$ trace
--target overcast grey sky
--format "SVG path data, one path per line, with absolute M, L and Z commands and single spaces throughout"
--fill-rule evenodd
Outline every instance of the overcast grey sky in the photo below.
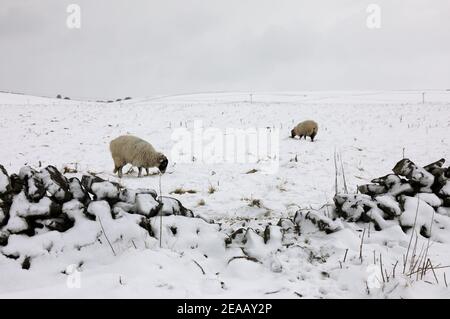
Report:
M 272 91 L 277 90 L 337 90 L 450 88 L 450 0 L 385 0 L 381 1 L 347 0 L 146 0 L 0 0 L 0 90 L 15 91 L 33 94 L 54 96 L 58 93 L 79 98 L 109 98 L 220 90 Z M 366 24 L 367 7 L 371 2 L 381 6 L 381 29 L 369 29 Z M 66 24 L 68 4 L 79 4 L 81 9 L 81 29 L 69 29 Z

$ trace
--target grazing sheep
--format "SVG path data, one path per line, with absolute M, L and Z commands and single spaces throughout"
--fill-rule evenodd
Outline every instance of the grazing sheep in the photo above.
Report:
M 137 137 L 129 135 L 124 135 L 112 140 L 110 144 L 110 150 L 115 164 L 114 173 L 118 172 L 118 176 L 122 178 L 122 168 L 128 163 L 139 168 L 139 172 L 138 177 L 140 177 L 142 172 L 142 168 L 146 169 L 148 176 L 150 167 L 158 167 L 161 173 L 164 173 L 168 164 L 168 160 L 165 155 L 156 151 L 151 144 Z
M 291 137 L 295 139 L 295 136 L 299 136 L 300 140 L 303 136 L 306 140 L 306 136 L 309 136 L 311 139 L 311 141 L 314 141 L 315 136 L 317 135 L 318 129 L 318 125 L 315 121 L 309 120 L 300 123 L 295 127 L 291 131 Z

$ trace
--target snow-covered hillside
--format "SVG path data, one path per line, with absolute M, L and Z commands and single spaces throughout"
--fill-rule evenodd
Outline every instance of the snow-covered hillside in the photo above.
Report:
M 341 190 L 343 174 L 349 191 L 355 192 L 358 185 L 369 183 L 374 178 L 388 174 L 399 160 L 406 156 L 422 167 L 443 157 L 450 161 L 450 92 L 430 91 L 425 94 L 425 104 L 421 92 L 404 91 L 400 92 L 335 92 L 211 93 L 136 99 L 114 103 L 94 103 L 0 94 L 0 162 L 10 174 L 17 173 L 22 166 L 29 165 L 36 168 L 54 165 L 61 170 L 71 171 L 70 176 L 94 173 L 107 180 L 118 182 L 128 188 L 151 188 L 178 199 L 202 219 L 173 216 L 164 217 L 163 223 L 167 228 L 160 247 L 158 239 L 130 228 L 133 241 L 119 235 L 128 231 L 119 228 L 115 243 L 116 256 L 105 242 L 94 242 L 77 250 L 64 246 L 68 239 L 53 233 L 26 249 L 36 253 L 28 270 L 22 269 L 20 260 L 6 257 L 12 247 L 0 247 L 0 297 L 46 297 L 69 298 L 75 297 L 198 298 L 311 298 L 450 297 L 445 278 L 450 276 L 450 231 L 439 242 L 433 241 L 427 255 L 437 269 L 422 279 L 402 275 L 403 260 L 408 248 L 409 236 L 396 227 L 371 232 L 361 241 L 364 226 L 339 220 L 342 229 L 331 234 L 320 231 L 311 224 L 281 240 L 277 239 L 283 226 L 271 228 L 272 239 L 265 243 L 262 234 L 269 223 L 274 226 L 283 218 L 293 218 L 296 212 L 303 209 L 331 210 L 335 191 L 335 152 L 341 157 L 339 184 Z M 228 128 L 241 129 L 253 128 L 279 132 L 279 168 L 270 174 L 263 171 L 260 163 L 205 163 L 195 159 L 188 162 L 175 162 L 172 155 L 175 142 L 171 135 L 180 127 L 191 133 L 199 120 L 205 128 L 212 127 L 224 133 Z M 169 157 L 169 165 L 161 180 L 158 175 L 137 178 L 136 169 L 120 179 L 112 173 L 114 167 L 109 150 L 109 141 L 122 134 L 133 134 L 150 142 Z M 290 132 L 294 125 L 308 118 L 320 123 L 316 141 L 290 139 Z M 256 230 L 247 234 L 245 240 L 225 246 L 225 239 L 241 227 Z M 375 283 L 381 263 L 391 278 L 387 283 Z M 417 244 L 417 255 L 428 239 L 420 237 Z M 27 244 L 19 238 L 16 243 L 21 250 Z M 85 241 L 82 228 L 78 228 L 81 243 Z M 170 233 L 169 226 L 177 226 L 177 234 Z M 79 280 L 80 288 L 72 287 L 73 280 Z M 86 226 L 86 237 L 90 236 L 90 228 Z M 158 216 L 153 222 L 158 226 L 160 221 Z M 105 232 L 117 232 L 106 227 Z

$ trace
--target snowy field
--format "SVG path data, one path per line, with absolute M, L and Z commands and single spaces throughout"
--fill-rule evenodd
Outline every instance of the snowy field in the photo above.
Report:
M 49 233 L 45 240 L 28 243 L 19 238 L 0 250 L 0 298 L 78 298 L 176 298 L 408 298 L 421 297 L 450 298 L 446 280 L 450 278 L 450 238 L 450 232 L 430 246 L 428 255 L 433 264 L 442 267 L 420 279 L 401 274 L 410 236 L 395 227 L 367 233 L 361 249 L 362 226 L 342 221 L 342 230 L 328 235 L 312 226 L 281 240 L 276 240 L 281 231 L 275 226 L 281 218 L 292 218 L 299 209 L 332 208 L 335 185 L 334 152 L 341 155 L 344 171 L 340 167 L 339 186 L 344 174 L 349 191 L 355 192 L 358 185 L 369 183 L 374 178 L 388 174 L 403 155 L 422 167 L 441 158 L 450 159 L 450 92 L 428 91 L 423 105 L 421 92 L 403 91 L 399 92 L 346 92 L 220 93 L 165 96 L 111 103 L 72 101 L 0 93 L 0 162 L 11 175 L 27 164 L 36 168 L 53 165 L 60 169 L 69 168 L 78 170 L 74 177 L 89 172 L 131 188 L 152 188 L 159 191 L 160 177 L 155 175 L 138 178 L 136 170 L 119 180 L 112 172 L 114 167 L 109 150 L 109 141 L 122 134 L 133 134 L 146 140 L 169 157 L 169 165 L 161 180 L 161 193 L 177 198 L 196 215 L 215 221 L 210 225 L 202 220 L 178 216 L 164 217 L 162 247 L 157 239 L 134 228 L 129 229 L 112 222 L 105 226 L 105 232 L 110 235 L 116 256 L 105 241 L 92 241 L 77 250 L 69 244 L 78 240 Z M 245 129 L 249 128 L 279 130 L 279 169 L 272 174 L 262 173 L 258 163 L 227 163 L 209 164 L 198 161 L 180 163 L 172 161 L 171 154 L 175 142 L 171 138 L 173 131 L 181 127 L 193 131 L 194 120 L 202 120 L 204 127 Z M 233 243 L 226 248 L 224 239 L 236 229 L 249 227 L 261 233 L 269 223 L 274 227 L 268 244 L 256 233 L 248 235 L 244 247 Z M 290 131 L 296 123 L 311 118 L 320 124 L 315 143 L 290 138 Z M 17 250 L 26 250 L 32 265 L 28 270 L 21 269 L 22 260 L 5 257 Z M 372 277 L 378 273 L 381 255 L 382 265 L 390 276 L 389 282 L 375 284 Z M 87 242 L 92 228 L 78 228 L 79 242 Z M 77 274 L 67 274 L 69 265 L 77 265 Z M 169 232 L 168 225 L 176 225 L 178 233 Z M 427 242 L 427 238 L 419 238 L 418 247 Z M 72 280 L 78 280 L 79 287 L 73 287 Z M 159 227 L 159 216 L 152 221 Z

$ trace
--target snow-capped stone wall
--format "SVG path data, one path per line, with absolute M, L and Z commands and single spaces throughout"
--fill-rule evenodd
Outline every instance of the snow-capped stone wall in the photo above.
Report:
M 408 159 L 401 159 L 393 169 L 393 173 L 372 180 L 372 184 L 362 185 L 358 187 L 359 194 L 336 194 L 334 200 L 337 215 L 347 221 L 360 222 L 372 222 L 377 230 L 385 229 L 393 225 L 400 225 L 405 232 L 414 227 L 418 233 L 425 237 L 440 240 L 442 230 L 447 232 L 450 228 L 450 167 L 444 167 L 445 159 L 441 159 L 424 167 L 420 167 Z
M 81 247 L 83 244 L 94 241 L 106 227 L 110 237 L 121 236 L 135 232 L 151 232 L 149 218 L 159 215 L 181 215 L 187 217 L 194 217 L 193 212 L 182 205 L 177 199 L 164 196 L 158 196 L 155 190 L 149 189 L 127 189 L 114 182 L 107 181 L 97 176 L 87 175 L 82 176 L 81 181 L 76 177 L 67 178 L 53 166 L 48 166 L 39 171 L 27 166 L 20 169 L 19 174 L 9 175 L 4 167 L 0 164 L 0 245 L 1 251 L 6 257 L 18 258 L 25 254 L 29 264 L 29 256 L 35 254 L 41 249 L 51 249 L 57 241 L 69 241 L 72 247 Z M 65 237 L 58 236 L 54 231 L 61 233 L 67 233 Z M 127 232 L 120 232 L 121 228 L 127 229 Z M 38 245 L 38 250 L 29 248 Z

